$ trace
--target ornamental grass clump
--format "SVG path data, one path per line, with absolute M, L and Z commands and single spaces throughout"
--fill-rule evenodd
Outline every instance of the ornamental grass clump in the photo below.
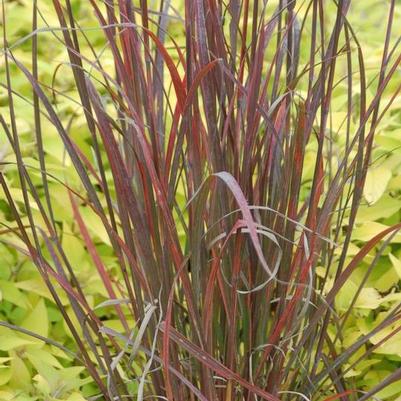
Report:
M 2 163 L 0 182 L 4 195 L 3 238 L 34 263 L 74 341 L 75 364 L 85 367 L 97 390 L 90 400 L 165 399 L 178 401 L 197 400 L 370 400 L 401 378 L 400 366 L 370 388 L 361 379 L 377 349 L 399 332 L 401 301 L 397 294 L 386 301 L 381 321 L 351 334 L 347 328 L 370 275 L 401 225 L 390 225 L 365 242 L 351 242 L 375 143 L 375 134 L 399 95 L 401 55 L 392 34 L 396 0 L 386 3 L 387 30 L 378 32 L 380 59 L 374 75 L 367 73 L 365 50 L 347 16 L 353 5 L 350 0 L 327 1 L 187 0 L 181 2 L 161 1 L 90 0 L 80 5 L 98 21 L 89 27 L 81 24 L 79 2 L 54 0 L 45 4 L 55 13 L 57 25 L 46 25 L 46 15 L 41 12 L 41 0 L 33 0 L 32 32 L 14 44 L 8 41 L 7 14 L 3 1 L 3 39 L 4 87 L 8 98 L 8 111 L 0 117 L 2 129 L 9 142 L 13 160 Z M 73 215 L 73 233 L 90 259 L 91 276 L 101 283 L 104 297 L 88 293 L 73 247 L 66 248 L 65 213 Z M 24 98 L 33 117 L 29 162 L 20 138 L 16 102 L 22 99 L 15 87 L 15 74 L 22 73 L 31 93 Z M 66 59 L 57 66 L 51 83 L 41 81 L 41 39 L 46 35 L 65 49 Z M 368 265 L 346 303 L 337 301 L 362 262 Z M 19 59 L 17 49 L 21 46 L 31 46 L 31 60 Z M 62 162 L 53 155 L 55 141 L 63 144 Z M 68 75 L 68 85 L 58 86 L 60 74 Z M 58 106 L 63 97 L 69 98 L 70 109 Z M 64 196 L 56 202 L 54 188 L 62 188 Z M 14 182 L 18 182 L 20 196 L 15 198 Z

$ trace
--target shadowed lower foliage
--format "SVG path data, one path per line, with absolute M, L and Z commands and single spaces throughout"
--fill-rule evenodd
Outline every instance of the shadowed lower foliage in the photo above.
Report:
M 389 298 L 383 318 L 343 346 L 347 323 L 369 276 L 401 224 L 390 226 L 358 247 L 356 252 L 349 251 L 378 126 L 399 94 L 401 86 L 398 78 L 401 54 L 391 38 L 396 0 L 383 1 L 388 17 L 386 32 L 381 32 L 381 63 L 373 80 L 367 78 L 364 49 L 347 18 L 352 1 L 185 0 L 181 17 L 172 1 L 87 0 L 86 6 L 97 18 L 96 28 L 81 27 L 72 1 L 53 0 L 50 7 L 56 13 L 59 26 L 37 27 L 41 1 L 33 0 L 32 33 L 26 40 L 31 44 L 32 61 L 21 60 L 7 40 L 7 13 L 3 5 L 3 59 L 9 110 L 0 120 L 15 157 L 14 163 L 3 163 L 0 181 L 6 199 L 8 220 L 2 224 L 6 239 L 35 263 L 75 341 L 77 364 L 85 366 L 99 391 L 90 400 L 164 399 L 180 401 L 195 400 L 368 400 L 401 378 L 399 367 L 371 389 L 359 384 L 349 373 L 366 363 L 377 348 L 399 332 L 400 297 Z M 41 81 L 38 42 L 44 31 L 65 47 L 69 60 L 67 72 L 73 77 L 75 115 L 67 123 L 56 99 L 68 95 Z M 51 195 L 54 182 L 65 187 L 65 208 L 72 211 L 76 229 L 103 285 L 107 299 L 95 304 L 76 275 L 80 265 L 65 248 L 63 218 Z M 36 167 L 26 163 L 19 137 L 13 75 L 15 69 L 23 73 L 33 95 L 27 100 L 34 115 Z M 53 128 L 65 147 L 65 169 L 58 175 L 51 170 L 43 122 Z M 360 264 L 369 257 L 369 265 L 344 310 L 336 308 L 336 298 Z M 342 96 L 341 134 L 332 127 L 333 97 Z M 179 44 L 168 28 L 173 15 L 186 40 Z M 105 324 L 98 310 L 106 310 L 120 322 L 120 330 Z M 103 255 L 105 242 L 118 268 L 110 269 Z M 82 137 L 73 133 L 73 118 L 84 120 Z M 91 28 L 103 31 L 102 44 L 91 42 Z M 21 194 L 16 201 L 9 182 L 19 179 Z M 98 233 L 88 228 L 88 220 L 97 219 Z M 113 66 L 102 63 L 106 53 Z M 104 231 L 102 247 L 98 236 Z M 380 341 L 370 342 L 381 333 Z

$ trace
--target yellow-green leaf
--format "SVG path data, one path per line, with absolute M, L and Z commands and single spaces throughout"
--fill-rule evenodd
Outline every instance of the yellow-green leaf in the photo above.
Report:
M 44 300 L 40 299 L 34 308 L 22 322 L 21 326 L 31 331 L 44 337 L 48 337 L 48 317 L 46 308 Z
M 387 187 L 388 183 L 392 176 L 392 174 L 390 170 L 383 167 L 376 167 L 378 168 L 373 168 L 368 171 L 365 184 L 364 191 L 364 196 L 366 200 L 369 204 L 373 204 L 379 200 L 384 193 Z

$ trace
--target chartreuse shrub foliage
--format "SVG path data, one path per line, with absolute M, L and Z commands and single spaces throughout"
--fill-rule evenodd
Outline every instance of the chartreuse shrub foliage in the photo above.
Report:
M 400 65 L 401 5 L 395 0 L 270 0 L 158 0 L 2 0 L 0 71 L 0 257 L 0 400 L 124 400 L 128 399 L 209 400 L 399 400 L 401 396 L 401 233 L 401 140 Z

